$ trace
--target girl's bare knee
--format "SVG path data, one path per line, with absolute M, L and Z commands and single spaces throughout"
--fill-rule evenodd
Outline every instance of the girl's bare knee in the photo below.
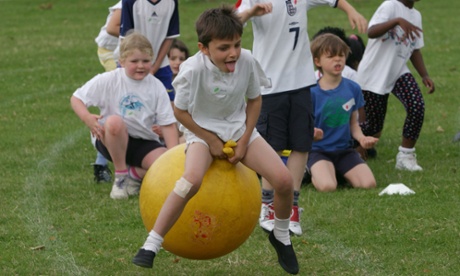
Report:
M 376 181 L 374 180 L 363 180 L 361 182 L 360 180 L 357 184 L 351 185 L 355 188 L 370 189 L 376 188 Z
M 370 189 L 376 188 L 376 181 L 370 181 L 366 182 L 363 186 L 363 188 Z
M 115 135 L 121 132 L 121 131 L 125 131 L 126 127 L 125 123 L 121 117 L 116 115 L 113 115 L 108 117 L 104 125 L 105 131 L 108 131 L 110 134 Z
M 324 183 L 320 184 L 314 184 L 315 187 L 317 191 L 322 192 L 332 192 L 336 191 L 337 187 L 337 185 L 332 183 L 326 184 L 327 183 Z

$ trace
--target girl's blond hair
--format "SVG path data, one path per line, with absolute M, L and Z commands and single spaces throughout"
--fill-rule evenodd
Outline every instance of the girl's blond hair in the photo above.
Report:
M 148 55 L 149 55 L 152 59 L 154 54 L 152 46 L 150 42 L 146 37 L 139 33 L 134 31 L 130 32 L 129 32 L 127 36 L 123 39 L 120 45 L 120 60 L 124 60 L 127 57 L 135 50 L 139 50 L 139 51 Z

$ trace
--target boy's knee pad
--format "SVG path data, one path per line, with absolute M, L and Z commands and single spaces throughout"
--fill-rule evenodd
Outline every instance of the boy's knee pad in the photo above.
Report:
M 173 191 L 178 195 L 184 199 L 189 192 L 193 184 L 186 180 L 185 178 L 181 177 L 176 183 L 174 188 Z

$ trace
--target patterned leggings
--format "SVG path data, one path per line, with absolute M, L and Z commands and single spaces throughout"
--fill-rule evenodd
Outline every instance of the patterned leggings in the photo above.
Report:
M 425 105 L 421 91 L 412 74 L 406 73 L 399 78 L 396 82 L 392 92 L 403 105 L 406 111 L 406 116 L 403 129 L 403 137 L 413 140 L 417 140 L 420 134 L 424 119 Z M 367 136 L 375 135 L 380 132 L 383 128 L 388 102 L 389 94 L 381 95 L 368 91 L 363 91 L 363 94 L 365 102 L 365 110 L 366 118 L 365 122 L 361 124 L 362 131 Z

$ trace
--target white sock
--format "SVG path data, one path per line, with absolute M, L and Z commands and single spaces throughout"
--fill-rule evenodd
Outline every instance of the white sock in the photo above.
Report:
M 273 230 L 275 238 L 279 241 L 285 245 L 290 245 L 291 243 L 289 233 L 289 227 L 290 219 L 278 219 L 275 214 L 274 230 Z
M 403 153 L 409 154 L 407 153 L 413 153 L 415 152 L 415 148 L 407 148 L 400 146 L 399 146 L 398 150 Z
M 164 239 L 158 234 L 155 231 L 151 230 L 143 246 L 142 247 L 143 249 L 155 252 L 156 255 L 158 253 L 160 249 Z

